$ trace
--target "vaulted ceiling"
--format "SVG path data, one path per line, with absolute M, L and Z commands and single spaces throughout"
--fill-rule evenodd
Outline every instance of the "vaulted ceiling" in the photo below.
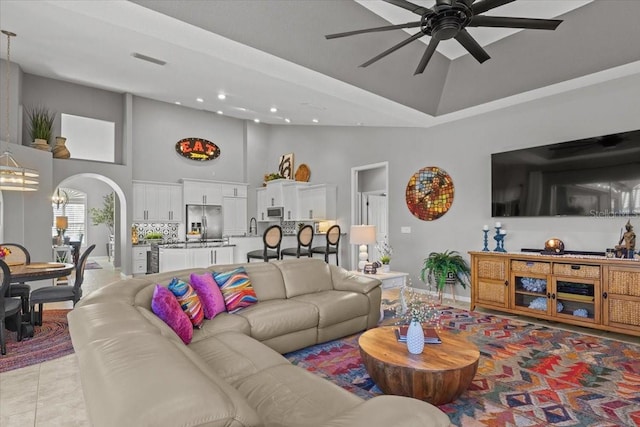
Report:
M 640 0 L 521 0 L 492 10 L 493 15 L 556 18 L 565 21 L 554 31 L 526 30 L 500 36 L 492 29 L 468 29 L 483 44 L 491 59 L 481 64 L 458 48 L 454 39 L 443 42 L 422 75 L 412 75 L 427 45 L 416 41 L 364 69 L 359 65 L 409 36 L 403 29 L 329 40 L 324 35 L 403 22 L 412 13 L 379 1 L 309 0 L 159 1 L 155 0 L 70 2 L 0 1 L 0 27 L 19 34 L 12 42 L 12 59 L 29 73 L 185 105 L 240 118 L 278 124 L 315 124 L 385 126 L 429 126 L 529 100 L 640 72 L 640 25 Z M 133 58 L 133 52 L 167 62 L 163 66 Z M 420 5 L 431 6 L 434 0 L 415 0 Z M 2 39 L 2 58 L 6 58 L 5 43 Z M 228 95 L 224 101 L 217 98 L 219 92 Z

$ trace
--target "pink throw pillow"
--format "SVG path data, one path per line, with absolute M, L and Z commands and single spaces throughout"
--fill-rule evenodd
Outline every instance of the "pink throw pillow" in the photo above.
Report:
M 191 285 L 195 290 L 201 301 L 204 311 L 204 318 L 211 319 L 220 313 L 226 311 L 225 301 L 219 287 L 218 286 L 211 273 L 204 273 L 200 275 L 193 272 L 190 276 L 190 281 Z
M 189 344 L 193 336 L 193 327 L 189 318 L 182 309 L 173 293 L 163 286 L 156 285 L 151 302 L 152 311 L 169 326 L 181 339 L 185 344 Z

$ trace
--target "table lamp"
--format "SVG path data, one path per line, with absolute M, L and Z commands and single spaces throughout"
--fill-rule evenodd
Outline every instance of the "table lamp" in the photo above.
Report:
M 55 219 L 56 228 L 58 233 L 58 245 L 62 245 L 64 241 L 64 233 L 68 227 L 68 217 L 66 216 L 57 216 Z
M 352 244 L 359 245 L 359 258 L 358 271 L 362 272 L 368 260 L 367 245 L 376 243 L 376 227 L 373 225 L 352 225 L 350 231 L 350 243 Z

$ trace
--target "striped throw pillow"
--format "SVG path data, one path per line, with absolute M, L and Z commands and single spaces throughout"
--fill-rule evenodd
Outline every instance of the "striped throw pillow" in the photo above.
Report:
M 201 327 L 204 319 L 204 311 L 200 300 L 197 294 L 191 285 L 181 280 L 174 278 L 168 286 L 168 288 L 175 296 L 182 309 L 189 318 L 194 327 L 199 328 Z
M 221 273 L 214 272 L 213 276 L 221 291 L 225 301 L 226 308 L 229 313 L 233 313 L 251 305 L 257 303 L 257 298 L 251 282 L 243 266 L 229 271 Z

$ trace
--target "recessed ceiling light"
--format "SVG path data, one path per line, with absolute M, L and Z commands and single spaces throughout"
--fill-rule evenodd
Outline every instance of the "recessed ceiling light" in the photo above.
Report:
M 316 118 L 312 119 L 313 124 L 314 123 L 318 123 L 319 122 L 318 119 L 314 119 Z
M 288 118 L 286 118 L 283 120 L 287 123 L 290 123 L 292 121 Z
M 197 100 L 195 101 L 202 103 L 204 102 L 204 99 L 199 97 L 195 99 Z
M 223 111 L 219 110 L 216 112 L 218 115 L 223 115 Z
M 181 105 L 181 102 L 179 101 L 175 101 L 176 106 L 177 105 Z
M 217 96 L 219 100 L 224 100 L 226 99 L 226 95 L 223 93 L 219 93 L 218 96 Z
M 271 113 L 275 113 L 279 110 L 275 107 L 271 107 L 270 110 Z
M 256 118 L 254 120 L 255 123 L 260 123 L 260 120 Z

